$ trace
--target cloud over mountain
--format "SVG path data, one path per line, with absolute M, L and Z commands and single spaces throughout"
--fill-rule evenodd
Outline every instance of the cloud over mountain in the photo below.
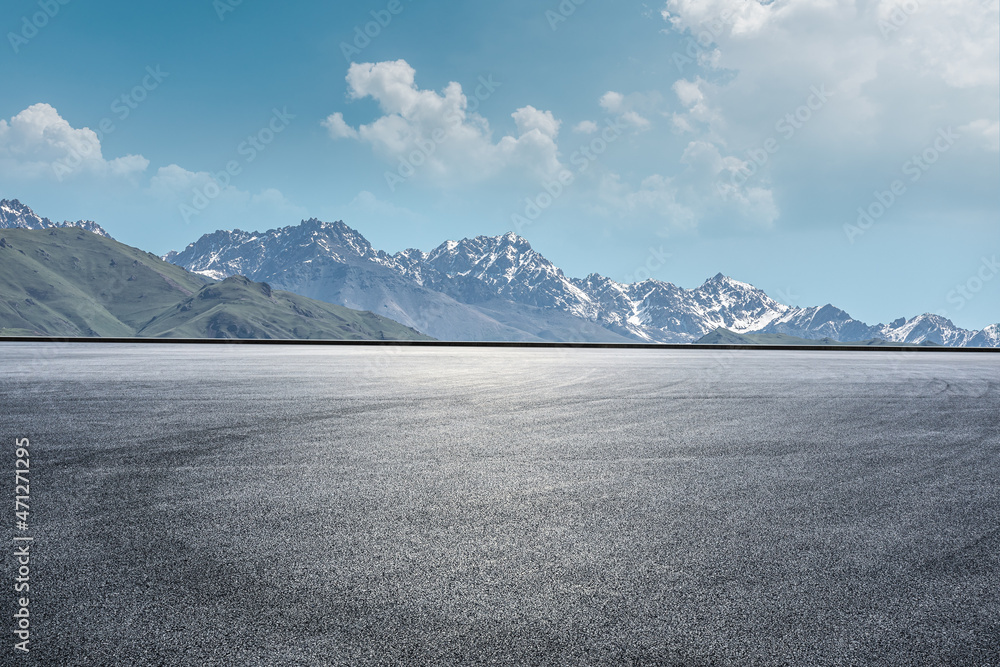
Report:
M 332 139 L 355 139 L 370 145 L 373 151 L 384 160 L 398 179 L 390 178 L 391 187 L 415 175 L 442 185 L 486 180 L 513 168 L 526 171 L 540 178 L 550 178 L 561 169 L 556 142 L 560 124 L 549 111 L 541 111 L 530 105 L 515 110 L 511 115 L 518 129 L 518 135 L 506 135 L 494 143 L 489 122 L 473 110 L 481 100 L 477 96 L 472 104 L 460 83 L 450 82 L 441 93 L 419 88 L 416 82 L 416 70 L 404 60 L 373 63 L 351 63 L 347 76 L 350 97 L 355 100 L 370 98 L 376 101 L 384 115 L 355 128 L 345 122 L 342 110 L 335 112 L 322 122 Z M 482 97 L 490 95 L 502 84 L 488 77 L 476 87 Z
M 150 162 L 140 155 L 128 155 L 108 160 L 104 157 L 98 133 L 88 128 L 74 128 L 50 104 L 40 103 L 31 106 L 12 117 L 9 121 L 0 118 L 0 172 L 7 177 L 45 178 L 60 181 L 81 174 L 115 178 L 127 178 L 143 173 Z

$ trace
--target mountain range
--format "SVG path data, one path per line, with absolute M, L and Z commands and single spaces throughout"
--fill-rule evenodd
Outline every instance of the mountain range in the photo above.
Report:
M 0 336 L 109 337 L 383 340 L 425 340 L 429 338 L 387 318 L 275 290 L 268 285 L 237 276 L 217 282 L 169 263 L 151 254 L 74 225 L 50 225 L 41 229 L 7 228 L 0 231 Z M 24 215 L 27 224 L 38 219 Z
M 342 222 L 305 221 L 298 225 L 263 232 L 217 231 L 162 259 L 118 243 L 95 221 L 52 222 L 16 200 L 0 200 L 0 229 L 10 230 L 0 242 L 0 251 L 15 249 L 2 264 L 0 331 L 54 335 L 304 338 L 416 338 L 422 334 L 447 341 L 536 341 L 686 343 L 714 340 L 712 333 L 722 329 L 737 337 L 753 334 L 762 340 L 789 338 L 850 343 L 882 342 L 977 347 L 1000 347 L 1000 324 L 976 332 L 963 329 L 933 313 L 871 326 L 830 305 L 802 309 L 780 303 L 753 286 L 719 274 L 692 290 L 654 279 L 629 285 L 598 275 L 570 278 L 516 234 L 448 241 L 427 253 L 413 248 L 392 254 L 373 248 L 363 235 Z M 141 265 L 156 275 L 156 298 L 139 289 L 144 308 L 131 315 L 114 301 L 132 293 L 138 277 L 122 268 Z M 119 286 L 125 281 L 127 289 L 109 295 L 107 284 Z M 81 261 L 88 266 L 87 282 L 80 282 Z M 24 306 L 41 304 L 49 310 L 34 312 Z M 163 283 L 173 288 L 160 293 Z
M 439 339 L 461 341 L 538 341 L 692 343 L 722 327 L 736 334 L 777 334 L 811 340 L 862 342 L 878 339 L 892 343 L 979 347 L 1000 347 L 1000 324 L 979 331 L 964 330 L 942 316 L 926 314 L 885 324 L 867 325 L 832 305 L 802 308 L 779 303 L 761 290 L 720 274 L 691 290 L 655 279 L 626 285 L 595 273 L 581 279 L 568 277 L 515 233 L 447 241 L 429 252 L 411 249 L 392 254 L 376 249 L 361 234 L 344 223 L 313 220 L 267 232 L 219 231 L 204 236 L 180 252 L 169 252 L 163 259 L 215 280 L 241 275 L 311 298 L 383 315 Z

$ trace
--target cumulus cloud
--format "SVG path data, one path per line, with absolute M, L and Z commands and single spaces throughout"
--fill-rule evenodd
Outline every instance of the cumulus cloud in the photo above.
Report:
M 1000 25 L 996 2 L 977 0 L 954 0 L 931 2 L 880 0 L 875 8 L 880 33 L 889 44 L 887 58 L 907 54 L 921 74 L 939 77 L 950 86 L 956 88 L 973 88 L 983 86 L 995 89 L 1000 78 Z
M 586 120 L 579 123 L 573 128 L 573 132 L 580 134 L 593 134 L 597 132 L 599 128 L 598 124 L 593 121 Z
M 550 178 L 561 170 L 556 139 L 561 124 L 551 113 L 527 105 L 512 114 L 519 136 L 506 135 L 494 143 L 488 121 L 470 109 L 470 102 L 459 83 L 451 82 L 440 92 L 418 88 L 415 70 L 404 60 L 377 63 L 353 63 L 346 74 L 351 99 L 371 98 L 376 101 L 384 115 L 355 129 L 347 124 L 340 113 L 335 113 L 322 122 L 333 138 L 354 138 L 367 144 L 394 169 L 386 174 L 391 187 L 415 175 L 446 185 L 490 178 L 508 169 L 542 178 Z M 476 90 L 490 95 L 498 84 L 486 79 Z
M 756 0 L 669 0 L 660 15 L 675 28 L 702 31 L 706 29 L 711 33 L 721 28 L 734 35 L 751 34 L 759 32 L 771 19 L 774 12 L 795 3 L 784 2 L 777 8 Z
M 940 122 L 942 107 L 959 125 L 986 116 L 995 120 L 1000 84 L 1000 14 L 996 3 L 979 0 L 949 0 L 940 2 L 884 0 L 859 3 L 854 0 L 667 0 L 662 15 L 674 30 L 688 36 L 695 53 L 715 52 L 714 60 L 698 62 L 705 70 L 729 73 L 721 83 L 709 84 L 699 78 L 678 82 L 673 89 L 692 115 L 712 108 L 728 121 L 741 117 L 763 123 L 787 110 L 809 86 L 826 85 L 842 96 L 838 120 L 828 119 L 832 142 L 842 142 L 842 136 L 864 126 L 873 136 L 905 119 L 911 129 L 916 123 Z M 770 104 L 758 105 L 756 118 L 747 113 L 746 99 L 760 99 L 765 89 Z M 687 78 L 696 65 L 685 61 L 690 52 L 676 54 L 678 67 Z M 940 99 L 941 105 L 932 111 L 927 103 L 928 98 Z M 968 91 L 963 96 L 949 95 L 948 89 Z
M 276 220 L 295 221 L 309 216 L 307 210 L 293 204 L 278 189 L 266 188 L 251 192 L 236 187 L 233 176 L 226 172 L 191 171 L 175 163 L 162 167 L 149 174 L 149 161 L 140 155 L 128 155 L 108 159 L 103 154 L 100 134 L 88 128 L 75 128 L 49 104 L 40 103 L 31 106 L 8 120 L 0 119 L 0 177 L 6 182 L 15 182 L 20 192 L 50 194 L 86 204 L 95 198 L 116 209 L 119 221 L 135 219 L 135 211 L 148 211 L 140 217 L 143 222 L 165 230 L 181 222 L 197 225 L 202 229 L 231 228 L 235 224 L 247 226 L 272 226 Z M 100 222 L 114 226 L 114 216 Z M 27 198 L 38 194 L 21 194 Z
M 703 87 L 708 87 L 708 82 L 697 76 L 694 80 L 680 79 L 674 83 L 673 90 L 685 111 L 673 114 L 672 118 L 675 128 L 685 132 L 695 132 L 697 128 L 713 132 L 719 129 L 723 122 L 720 110 L 709 107 Z
M 346 138 L 357 139 L 359 136 L 357 131 L 346 123 L 341 112 L 336 112 L 320 123 L 326 127 L 332 139 L 341 139 Z
M 686 107 L 695 107 L 693 106 L 704 104 L 704 95 L 699 87 L 700 80 L 692 81 L 682 79 L 675 82 L 673 89 L 682 104 Z
M 706 141 L 693 141 L 686 148 L 681 161 L 688 166 L 687 185 L 693 195 L 704 203 L 706 208 L 735 214 L 737 220 L 742 222 L 744 226 L 751 225 L 765 229 L 771 228 L 779 216 L 779 210 L 772 191 L 763 185 L 750 183 L 749 176 L 754 168 L 748 162 L 731 155 L 723 155 L 718 146 Z
M 100 139 L 95 131 L 87 128 L 74 128 L 49 104 L 40 103 L 31 106 L 12 117 L 9 121 L 0 119 L 0 170 L 7 176 L 19 176 L 33 178 L 53 178 L 59 181 L 86 174 L 102 177 L 129 178 L 144 172 L 150 163 L 140 155 L 128 155 L 110 160 L 104 159 Z
M 599 100 L 599 106 L 613 117 L 636 132 L 640 132 L 650 129 L 653 124 L 643 115 L 655 112 L 660 103 L 659 96 L 654 94 L 633 93 L 628 95 L 613 91 L 608 91 Z M 593 129 L 597 130 L 597 125 L 593 123 Z
M 620 175 L 612 172 L 604 175 L 600 182 L 599 193 L 605 210 L 616 211 L 620 217 L 641 223 L 651 219 L 664 235 L 694 230 L 697 226 L 700 217 L 697 212 L 680 201 L 681 194 L 680 189 L 672 179 L 655 174 L 644 179 L 639 188 L 633 188 L 623 181 Z
M 966 129 L 959 151 L 965 155 L 939 169 L 968 172 L 949 181 L 968 184 L 967 197 L 986 191 L 984 179 L 997 172 L 987 162 L 995 156 L 1000 108 L 1000 15 L 996 1 L 968 0 L 915 1 L 879 0 L 666 0 L 662 15 L 675 42 L 673 59 L 679 76 L 672 89 L 679 104 L 671 116 L 675 131 L 690 135 L 689 149 L 697 142 L 714 146 L 724 164 L 727 156 L 747 164 L 750 153 L 759 154 L 766 141 L 773 140 L 765 164 L 753 165 L 755 175 L 739 186 L 722 176 L 719 196 L 765 220 L 778 208 L 774 192 L 788 193 L 780 208 L 817 224 L 856 207 L 888 176 L 945 127 Z M 959 195 L 929 183 L 921 188 L 921 196 L 945 202 Z M 782 178 L 782 188 L 771 185 L 771 178 Z
M 624 96 L 620 93 L 612 91 L 609 91 L 602 96 L 599 103 L 602 108 L 611 113 L 616 113 L 621 110 L 624 100 Z
M 738 155 L 728 147 L 724 136 L 727 125 L 721 109 L 710 105 L 712 93 L 724 84 L 714 84 L 699 76 L 676 80 L 671 88 L 677 100 L 671 104 L 677 111 L 672 114 L 663 110 L 667 105 L 658 93 L 632 93 L 627 95 L 611 91 L 600 97 L 599 104 L 617 124 L 638 131 L 648 130 L 653 125 L 646 115 L 671 116 L 675 128 L 692 135 L 673 158 L 674 168 L 668 171 L 648 174 L 638 179 L 609 170 L 599 175 L 595 197 L 599 203 L 592 206 L 597 212 L 617 216 L 624 221 L 639 223 L 644 220 L 655 225 L 664 236 L 701 230 L 707 233 L 717 233 L 726 230 L 772 230 L 781 213 L 768 176 L 759 164 Z M 757 23 L 748 22 L 744 30 L 761 29 Z
M 149 191 L 153 194 L 167 198 L 173 198 L 179 194 L 186 195 L 188 191 L 214 181 L 211 175 L 207 172 L 192 172 L 174 164 L 165 167 L 161 167 L 150 180 Z
M 523 135 L 533 130 L 537 130 L 542 134 L 553 139 L 557 137 L 561 125 L 561 121 L 557 121 L 550 111 L 540 111 L 530 105 L 516 111 L 512 116 L 521 135 Z
M 634 111 L 626 111 L 621 117 L 626 124 L 637 130 L 644 130 L 649 129 L 651 125 L 650 121 Z

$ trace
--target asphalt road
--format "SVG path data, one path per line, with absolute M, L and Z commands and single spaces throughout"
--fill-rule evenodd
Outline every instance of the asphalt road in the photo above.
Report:
M 15 437 L 31 441 L 31 654 L 13 651 L 14 556 L 4 553 L 2 665 L 338 665 L 394 664 L 685 665 L 1000 665 L 1000 354 L 345 348 L 2 344 L 0 348 L 0 469 L 13 470 Z M 13 527 L 14 475 L 3 476 L 4 525 Z

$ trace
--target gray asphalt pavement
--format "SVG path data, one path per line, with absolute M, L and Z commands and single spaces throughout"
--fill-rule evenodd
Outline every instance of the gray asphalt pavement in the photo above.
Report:
M 31 654 L 13 651 L 14 556 L 4 553 L 5 628 L 0 665 L 378 665 L 401 664 L 596 665 L 1000 665 L 1000 355 L 832 352 L 349 348 L 1 344 L 0 354 L 1 469 L 13 470 L 15 437 L 31 441 Z M 13 526 L 14 477 L 4 482 L 5 526 Z

